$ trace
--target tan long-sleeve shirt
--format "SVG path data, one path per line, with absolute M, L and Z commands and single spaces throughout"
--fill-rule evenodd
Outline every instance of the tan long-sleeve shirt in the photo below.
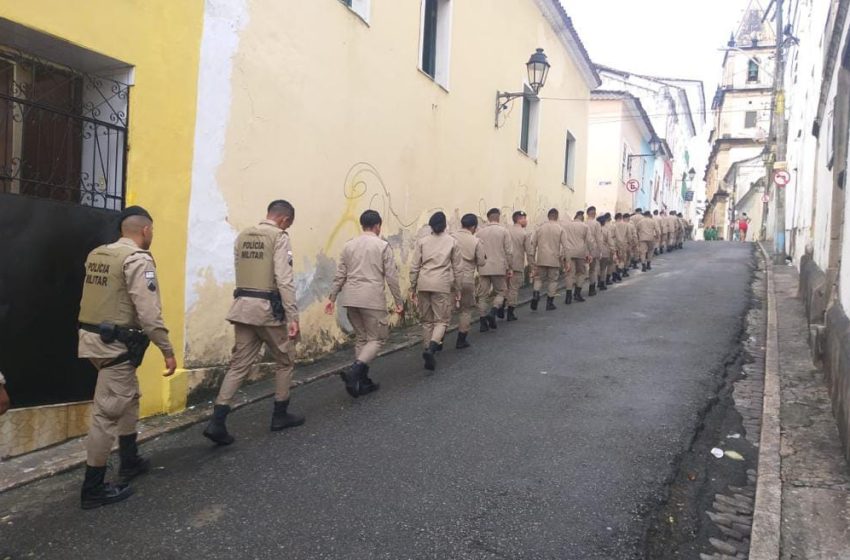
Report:
M 335 302 L 342 291 L 342 306 L 366 309 L 386 310 L 386 298 L 384 284 L 388 286 L 396 305 L 402 305 L 403 301 L 399 284 L 398 271 L 392 249 L 388 242 L 371 232 L 364 232 L 363 234 L 347 242 L 340 256 L 329 299 Z
M 485 265 L 479 269 L 479 275 L 484 276 L 504 276 L 511 268 L 511 264 L 513 257 L 513 246 L 510 235 L 505 227 L 497 223 L 488 223 L 478 230 L 476 236 L 482 241 L 487 261 Z
M 433 233 L 416 240 L 410 271 L 410 278 L 411 292 L 421 291 L 442 293 L 459 292 L 462 286 L 462 257 L 456 241 L 450 234 L 444 232 L 439 234 Z
M 637 225 L 637 230 L 639 241 L 644 242 L 657 240 L 656 239 L 659 234 L 659 224 L 657 220 L 648 218 L 643 218 Z
M 561 267 L 564 259 L 566 259 L 567 235 L 563 227 L 556 221 L 548 221 L 536 230 L 532 237 L 532 250 L 534 254 L 535 265 L 544 267 Z
M 568 219 L 562 224 L 566 234 L 567 243 L 566 250 L 567 258 L 585 258 L 591 254 L 591 248 L 590 231 L 586 223 Z
M 131 254 L 124 262 L 123 270 L 128 293 L 135 309 L 138 322 L 144 332 L 159 349 L 166 358 L 175 355 L 162 316 L 160 289 L 156 275 L 156 266 L 151 253 L 141 251 Z M 98 333 L 93 333 L 80 329 L 79 333 L 78 356 L 82 358 L 115 358 L 127 351 L 126 345 L 117 341 L 108 344 L 103 342 Z M 116 243 L 139 249 L 138 245 L 131 239 L 121 238 Z
M 589 230 L 589 242 L 591 255 L 595 258 L 600 258 L 604 249 L 603 245 L 604 245 L 602 230 L 602 225 L 595 219 L 589 219 L 586 223 Z
M 475 271 L 486 264 L 486 257 L 483 246 L 482 241 L 469 231 L 470 230 L 462 229 L 451 234 L 456 241 L 462 257 L 462 281 L 465 285 L 474 283 Z
M 285 313 L 285 322 L 298 322 L 298 312 L 294 279 L 293 257 L 289 235 L 284 231 L 278 238 L 275 245 L 273 258 L 274 264 L 274 280 L 281 297 Z M 235 298 L 226 318 L 229 322 L 260 326 L 279 326 L 285 323 L 274 318 L 270 302 L 263 299 L 244 297 Z M 260 227 L 266 227 L 278 229 L 274 222 L 265 220 L 260 223 Z M 239 252 L 240 248 L 235 246 L 234 250 L 235 258 L 238 267 Z
M 512 256 L 510 266 L 513 271 L 525 271 L 526 261 L 528 265 L 534 265 L 534 256 L 531 247 L 531 242 L 532 234 L 524 227 L 518 224 L 513 224 L 508 230 L 512 244 Z

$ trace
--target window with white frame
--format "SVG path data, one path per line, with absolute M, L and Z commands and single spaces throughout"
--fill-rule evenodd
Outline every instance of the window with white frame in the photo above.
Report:
M 369 20 L 371 0 L 339 0 L 344 4 L 350 8 L 357 15 L 367 23 Z
M 568 131 L 566 135 L 565 152 L 564 180 L 564 184 L 573 190 L 575 186 L 576 148 L 576 138 Z
M 450 47 L 451 29 L 451 0 L 421 0 L 421 12 L 420 69 L 444 88 L 448 88 L 449 80 Z
M 540 112 L 540 100 L 534 95 L 529 87 L 525 85 L 525 95 L 522 101 L 522 122 L 521 127 L 520 150 L 532 158 L 536 158 L 538 153 Z

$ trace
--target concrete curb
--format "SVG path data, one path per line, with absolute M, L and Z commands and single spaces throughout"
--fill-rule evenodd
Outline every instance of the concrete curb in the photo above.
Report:
M 782 491 L 780 450 L 781 440 L 780 411 L 781 398 L 779 378 L 780 370 L 778 350 L 777 309 L 774 289 L 773 267 L 768 253 L 761 242 L 759 246 L 764 259 L 767 281 L 767 321 L 763 409 L 757 475 L 757 484 L 749 556 L 750 560 L 777 560 L 780 556 L 781 504 Z

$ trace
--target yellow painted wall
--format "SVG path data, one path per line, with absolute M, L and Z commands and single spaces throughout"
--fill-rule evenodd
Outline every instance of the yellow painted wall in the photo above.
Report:
M 526 210 L 537 222 L 552 205 L 571 215 L 586 203 L 589 88 L 551 25 L 544 19 L 536 0 L 500 0 L 496 10 L 492 0 L 453 1 L 449 87 L 448 92 L 419 70 L 420 1 L 374 0 L 368 25 L 338 0 L 294 2 L 255 0 L 242 3 L 237 48 L 232 52 L 226 132 L 221 158 L 214 162 L 215 192 L 201 192 L 210 182 L 197 180 L 193 188 L 193 222 L 190 227 L 205 232 L 190 240 L 190 251 L 207 251 L 215 243 L 215 253 L 191 264 L 188 271 L 187 364 L 199 368 L 224 364 L 229 356 L 230 329 L 224 320 L 233 292 L 231 235 L 263 217 L 267 203 L 274 198 L 288 198 L 297 209 L 292 234 L 304 339 L 300 352 L 314 354 L 328 350 L 344 338 L 335 319 L 323 315 L 320 302 L 327 296 L 336 258 L 346 240 L 358 233 L 357 218 L 364 209 L 375 208 L 385 217 L 384 232 L 392 241 L 404 273 L 415 233 L 435 209 L 444 209 L 455 224 L 466 211 L 483 215 L 489 207 Z M 515 102 L 502 128 L 493 127 L 496 90 L 521 91 L 526 72 L 525 63 L 536 47 L 544 47 L 552 66 L 548 82 L 542 91 L 540 149 L 536 162 L 519 151 L 522 101 Z M 563 185 L 565 137 L 568 130 L 577 138 L 575 192 Z M 199 115 L 198 130 L 204 128 L 203 115 Z M 222 85 L 214 82 L 210 91 L 219 91 Z
M 135 68 L 135 83 L 130 92 L 129 127 L 129 153 L 127 177 L 127 204 L 138 204 L 147 208 L 155 218 L 155 236 L 153 252 L 157 262 L 165 319 L 180 362 L 184 343 L 184 300 L 187 217 L 193 150 L 199 51 L 203 17 L 204 0 L 88 0 L 73 2 L 66 0 L 0 0 L 0 16 L 20 24 L 130 64 Z M 152 347 L 139 371 L 143 415 L 179 410 L 185 406 L 185 374 L 181 373 L 166 382 L 161 376 L 163 364 L 159 351 Z

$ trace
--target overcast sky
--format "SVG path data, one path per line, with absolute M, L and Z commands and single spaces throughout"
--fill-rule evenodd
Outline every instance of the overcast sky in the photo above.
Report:
M 726 45 L 730 32 L 735 31 L 749 0 L 561 0 L 579 33 L 594 62 L 638 73 L 703 80 L 709 103 L 719 78 L 722 53 L 718 50 Z

